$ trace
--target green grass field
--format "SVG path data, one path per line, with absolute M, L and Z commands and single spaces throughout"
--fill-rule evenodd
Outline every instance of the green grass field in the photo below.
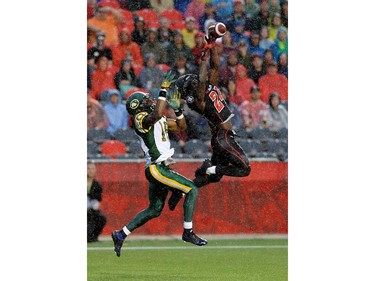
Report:
M 288 239 L 240 239 L 238 240 L 209 240 L 208 245 L 201 247 L 175 240 L 159 241 L 129 241 L 125 243 L 122 249 L 121 257 L 116 257 L 111 240 L 88 244 L 87 259 L 87 281 L 116 281 L 120 280 L 161 281 L 195 280 L 200 281 L 242 281 L 246 280 L 255 281 L 288 281 Z

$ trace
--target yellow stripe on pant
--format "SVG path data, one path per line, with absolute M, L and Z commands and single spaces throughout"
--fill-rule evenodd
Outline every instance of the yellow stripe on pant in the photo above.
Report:
M 177 189 L 183 191 L 184 193 L 188 193 L 191 189 L 190 187 L 182 184 L 174 180 L 164 176 L 157 170 L 156 165 L 152 164 L 151 166 L 150 164 L 150 172 L 153 177 L 157 180 L 166 185 Z

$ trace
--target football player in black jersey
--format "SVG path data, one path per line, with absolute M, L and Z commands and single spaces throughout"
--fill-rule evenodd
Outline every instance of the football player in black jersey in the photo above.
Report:
M 207 159 L 203 162 L 202 166 L 196 170 L 194 182 L 199 188 L 211 182 L 218 182 L 224 175 L 235 177 L 245 177 L 249 175 L 251 170 L 249 160 L 241 147 L 235 139 L 236 134 L 232 128 L 231 119 L 234 115 L 229 108 L 218 86 L 219 62 L 219 55 L 216 49 L 214 40 L 208 38 L 206 47 L 202 52 L 201 60 L 199 70 L 199 76 L 192 74 L 187 74 L 179 77 L 175 83 L 175 89 L 181 94 L 181 98 L 186 100 L 188 107 L 199 113 L 208 120 L 211 130 L 212 137 L 211 144 L 213 152 L 211 160 Z M 208 76 L 207 56 L 210 51 L 210 71 Z

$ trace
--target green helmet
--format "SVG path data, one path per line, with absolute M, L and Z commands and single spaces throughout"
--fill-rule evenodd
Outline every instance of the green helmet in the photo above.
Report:
M 129 114 L 133 116 L 137 114 L 139 112 L 146 112 L 151 113 L 154 109 L 154 105 L 152 100 L 150 99 L 148 94 L 143 92 L 138 91 L 131 94 L 126 103 L 126 107 Z

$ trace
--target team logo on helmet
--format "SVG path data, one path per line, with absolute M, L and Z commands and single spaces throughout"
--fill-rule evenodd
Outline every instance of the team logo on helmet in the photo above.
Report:
M 131 109 L 136 109 L 139 105 L 139 100 L 137 99 L 135 99 L 131 101 L 130 106 Z
M 194 97 L 192 96 L 187 96 L 186 100 L 188 104 L 189 103 L 193 103 L 194 101 Z

